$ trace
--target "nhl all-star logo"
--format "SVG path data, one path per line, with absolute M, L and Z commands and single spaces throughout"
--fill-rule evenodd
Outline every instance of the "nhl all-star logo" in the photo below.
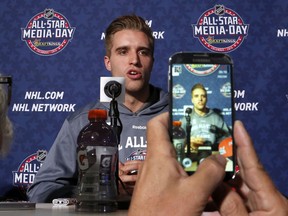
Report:
M 220 88 L 220 92 L 224 97 L 231 98 L 231 84 L 232 83 L 228 82 L 226 83 Z
M 145 160 L 147 152 L 146 150 L 141 149 L 137 149 L 137 150 L 131 153 L 126 159 L 127 161 L 130 160 Z
M 173 86 L 172 93 L 173 98 L 178 99 L 184 98 L 183 97 L 186 93 L 186 89 L 181 85 L 179 84 L 177 84 Z
M 58 53 L 64 49 L 72 39 L 75 31 L 75 27 L 71 27 L 69 22 L 64 15 L 51 9 L 45 9 L 44 11 L 37 14 L 33 17 L 30 20 L 27 24 L 25 28 L 21 28 L 21 36 L 22 40 L 26 42 L 27 46 L 35 53 L 39 55 L 45 56 L 49 56 L 54 55 Z
M 184 65 L 187 70 L 195 75 L 200 76 L 205 76 L 209 75 L 213 73 L 219 68 L 219 64 L 186 64 Z
M 193 32 L 194 37 L 199 39 L 199 40 L 205 47 L 211 51 L 216 52 L 221 52 L 225 53 L 230 52 L 238 48 L 242 43 L 248 34 L 249 24 L 245 24 L 241 17 L 234 11 L 228 8 L 223 5 L 215 5 L 214 8 L 209 9 L 202 14 L 198 20 L 197 24 L 192 24 Z
M 33 154 L 28 156 L 23 160 L 19 166 L 17 171 L 12 171 L 13 175 L 13 185 L 23 189 L 26 190 L 33 182 L 36 174 L 42 165 L 43 161 L 46 159 L 47 151 L 45 150 L 38 150 L 37 152 Z

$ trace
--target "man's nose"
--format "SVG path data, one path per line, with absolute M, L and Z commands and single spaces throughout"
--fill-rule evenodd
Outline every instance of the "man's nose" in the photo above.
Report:
M 130 64 L 137 65 L 139 62 L 139 58 L 138 53 L 135 52 L 134 54 L 134 52 L 130 54 Z

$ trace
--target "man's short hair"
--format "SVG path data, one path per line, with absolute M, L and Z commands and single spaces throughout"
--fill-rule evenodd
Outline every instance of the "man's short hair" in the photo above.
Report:
M 193 91 L 196 89 L 200 89 L 204 90 L 206 95 L 207 95 L 207 92 L 203 84 L 199 83 L 195 84 L 191 89 L 191 94 L 193 98 Z
M 110 25 L 107 28 L 105 32 L 105 43 L 106 55 L 110 57 L 111 54 L 112 42 L 114 34 L 122 30 L 133 30 L 140 31 L 146 34 L 148 38 L 152 56 L 153 56 L 154 50 L 154 40 L 152 31 L 150 27 L 146 24 L 145 20 L 141 17 L 133 14 L 134 15 L 127 15 L 121 16 L 112 21 Z

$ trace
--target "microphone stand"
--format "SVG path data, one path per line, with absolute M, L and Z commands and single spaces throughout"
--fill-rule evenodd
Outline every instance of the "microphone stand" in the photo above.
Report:
M 111 126 L 113 130 L 117 137 L 117 142 L 119 145 L 120 141 L 120 138 L 123 126 L 122 127 L 122 123 L 119 117 L 118 103 L 115 96 L 113 95 L 111 102 L 110 100 L 110 105 L 109 114 L 111 121 Z M 118 124 L 117 122 L 119 122 L 119 126 Z
M 122 123 L 119 117 L 119 114 L 118 103 L 116 99 L 121 93 L 121 84 L 116 81 L 112 80 L 105 84 L 104 89 L 105 95 L 112 99 L 110 101 L 109 113 L 110 121 L 110 125 L 113 131 L 116 136 L 117 145 L 120 145 L 120 138 L 123 127 Z M 117 147 L 116 160 L 115 177 L 116 181 L 117 193 L 119 196 L 119 188 L 118 181 L 119 181 L 124 189 L 125 189 L 124 185 L 119 176 L 119 151 L 118 146 Z
M 191 148 L 191 142 L 190 137 L 192 125 L 191 127 L 191 118 L 189 114 L 189 113 L 185 116 L 186 118 L 186 123 L 187 121 L 186 128 L 186 135 L 187 151 L 186 156 L 189 157 L 191 156 L 191 151 L 190 146 Z
M 115 94 L 112 94 L 112 99 L 110 102 L 110 106 L 109 113 L 111 124 L 112 129 L 116 135 L 117 139 L 117 144 L 121 143 L 120 142 L 120 138 L 123 126 L 121 121 L 119 117 L 118 103 L 116 99 Z M 119 169 L 118 165 L 119 161 L 119 156 L 118 147 L 117 147 L 116 172 L 115 176 L 117 181 L 117 182 L 116 184 L 118 196 L 119 195 L 119 191 L 118 180 L 119 180 L 123 187 L 123 184 L 120 178 L 119 177 Z M 119 126 L 118 124 L 119 121 Z

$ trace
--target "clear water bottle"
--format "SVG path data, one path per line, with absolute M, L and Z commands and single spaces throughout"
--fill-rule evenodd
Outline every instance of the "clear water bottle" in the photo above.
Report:
M 173 144 L 176 150 L 177 158 L 177 159 L 181 165 L 184 158 L 184 155 L 186 139 L 186 135 L 185 131 L 181 126 L 181 121 L 173 121 Z
M 88 116 L 89 122 L 80 132 L 77 141 L 78 146 L 77 149 L 77 158 L 79 175 L 78 180 L 78 189 L 76 211 L 105 212 L 112 212 L 117 210 L 117 183 L 116 174 L 118 150 L 117 147 L 117 138 L 111 127 L 106 123 L 107 117 L 107 110 L 94 110 L 90 110 Z

